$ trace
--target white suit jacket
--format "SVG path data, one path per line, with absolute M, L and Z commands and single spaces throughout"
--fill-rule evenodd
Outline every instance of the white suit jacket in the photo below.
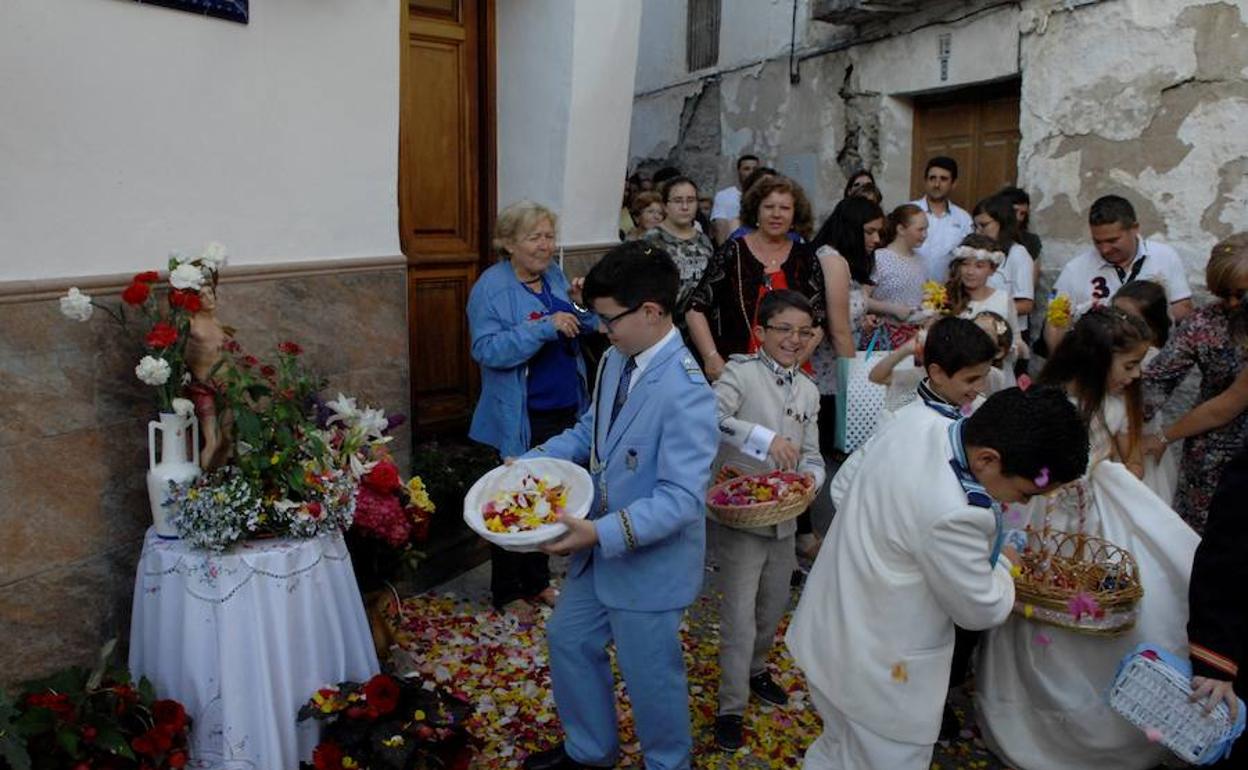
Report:
M 947 419 L 920 419 L 893 424 L 870 443 L 818 555 L 785 640 L 811 685 L 850 718 L 888 739 L 917 744 L 933 743 L 938 735 L 948 684 L 956 624 L 969 629 L 983 629 L 1003 623 L 1015 602 L 1009 561 L 1002 557 L 994 569 L 989 563 L 996 527 L 993 511 L 971 505 L 950 464 L 952 454 Z

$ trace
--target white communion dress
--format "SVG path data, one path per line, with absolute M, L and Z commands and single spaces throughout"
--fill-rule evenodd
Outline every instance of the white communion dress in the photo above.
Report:
M 1078 483 L 1083 485 L 1083 515 L 1076 506 L 1056 506 L 1044 498 L 1035 498 L 1027 510 L 1032 528 L 1043 528 L 1046 514 L 1053 529 L 1068 532 L 1082 530 L 1130 551 L 1138 567 L 1143 591 L 1134 628 L 1117 636 L 1096 636 L 1063 629 L 1013 614 L 1005 624 L 990 631 L 982 640 L 976 672 L 976 710 L 986 743 L 1006 761 L 1021 770 L 1143 770 L 1157 766 L 1168 753 L 1109 707 L 1106 695 L 1121 659 L 1143 641 L 1156 644 L 1180 656 L 1187 656 L 1188 584 L 1199 535 L 1123 465 L 1108 459 L 1114 436 L 1124 429 L 1127 410 L 1120 399 L 1110 398 L 1090 429 L 1092 449 L 1088 473 Z

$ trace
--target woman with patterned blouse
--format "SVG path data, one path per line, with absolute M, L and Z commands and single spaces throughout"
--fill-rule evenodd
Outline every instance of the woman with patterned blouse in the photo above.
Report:
M 713 245 L 707 235 L 695 227 L 695 219 L 698 209 L 698 190 L 693 181 L 683 175 L 666 180 L 659 189 L 667 216 L 656 226 L 645 234 L 645 240 L 655 243 L 671 256 L 678 269 L 680 278 L 679 292 L 673 317 L 678 327 L 687 336 L 684 315 L 693 291 L 699 282 L 714 251 Z
M 755 230 L 730 240 L 714 255 L 689 301 L 686 319 L 690 335 L 703 362 L 708 378 L 712 380 L 718 378 L 729 355 L 753 352 L 757 307 L 762 297 L 771 290 L 783 288 L 799 292 L 810 300 L 817 325 L 822 326 L 824 319 L 824 282 L 818 261 L 808 243 L 791 241 L 789 232 L 808 235 L 812 220 L 810 204 L 800 186 L 788 178 L 776 176 L 758 182 L 747 190 L 741 205 L 741 222 Z
M 1219 301 L 1193 312 L 1179 327 L 1145 371 L 1146 418 L 1150 419 L 1194 365 L 1202 372 L 1199 399 L 1203 403 L 1227 390 L 1248 362 L 1248 305 L 1244 302 L 1248 287 L 1248 236 L 1248 232 L 1233 235 L 1214 246 L 1206 270 L 1206 284 Z M 1226 464 L 1248 441 L 1248 413 L 1242 413 L 1222 427 L 1188 438 L 1184 445 L 1174 509 L 1199 532 L 1203 531 L 1211 499 Z

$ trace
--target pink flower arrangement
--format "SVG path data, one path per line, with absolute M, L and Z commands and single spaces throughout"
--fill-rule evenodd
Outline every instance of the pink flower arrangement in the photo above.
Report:
M 397 496 L 392 493 L 383 493 L 368 485 L 361 484 L 357 491 L 355 517 L 353 526 L 363 534 L 382 540 L 393 548 L 403 548 L 408 542 L 412 533 L 411 519 L 404 510 Z

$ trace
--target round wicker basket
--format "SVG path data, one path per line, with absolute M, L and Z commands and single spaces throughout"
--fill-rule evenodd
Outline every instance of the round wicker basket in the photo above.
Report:
M 801 495 L 790 495 L 781 500 L 763 502 L 741 506 L 720 505 L 712 502 L 717 492 L 734 481 L 734 477 L 719 482 L 710 488 L 707 493 L 706 502 L 708 509 L 715 520 L 724 525 L 737 528 L 750 528 L 774 525 L 796 518 L 811 504 L 818 490 L 809 484 Z
M 1020 556 L 1022 562 L 1015 577 L 1016 598 L 1014 612 L 1030 619 L 1087 634 L 1111 636 L 1124 632 L 1134 626 L 1143 591 L 1136 562 L 1128 551 L 1104 539 L 1082 533 L 1070 533 L 1051 530 L 1029 530 L 1027 544 Z M 1094 608 L 1085 600 L 1090 597 L 1096 603 Z

